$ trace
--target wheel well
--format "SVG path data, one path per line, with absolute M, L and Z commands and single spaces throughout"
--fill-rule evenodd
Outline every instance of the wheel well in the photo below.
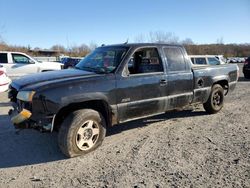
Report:
M 222 80 L 217 82 L 216 81 L 213 85 L 217 84 L 221 85 L 225 92 L 224 95 L 227 95 L 229 88 L 228 81 L 226 80 Z
M 58 131 L 63 121 L 71 112 L 82 109 L 86 108 L 95 110 L 101 113 L 105 119 L 106 121 L 107 126 L 110 126 L 111 124 L 111 116 L 112 118 L 111 110 L 106 102 L 101 100 L 93 100 L 84 102 L 77 103 L 73 103 L 69 105 L 62 108 L 56 115 L 54 122 L 54 129 Z

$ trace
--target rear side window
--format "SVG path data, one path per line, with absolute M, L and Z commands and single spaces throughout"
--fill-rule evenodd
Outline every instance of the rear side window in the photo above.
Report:
M 7 53 L 0 53 L 0 63 L 8 63 L 7 58 Z
M 133 55 L 128 64 L 129 73 L 132 74 L 142 74 L 156 72 L 164 72 L 161 60 L 158 53 L 157 48 L 142 48 L 137 50 L 136 50 Z
M 184 60 L 183 54 L 180 48 L 176 47 L 165 47 L 164 50 L 165 55 L 167 59 L 168 67 L 169 71 L 184 71 L 186 68 L 186 64 Z
M 204 58 L 195 58 L 195 64 L 203 65 L 207 64 L 206 61 L 206 59 Z
M 211 65 L 219 65 L 220 63 L 218 59 L 216 58 L 208 58 L 208 63 Z

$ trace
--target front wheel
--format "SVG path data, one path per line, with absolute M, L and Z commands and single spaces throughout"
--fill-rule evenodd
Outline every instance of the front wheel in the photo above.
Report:
M 90 109 L 84 109 L 82 110 L 78 110 L 71 113 L 64 121 L 61 126 L 59 130 L 58 139 L 58 143 L 61 150 L 67 157 L 74 157 L 86 154 L 94 150 L 101 145 L 106 133 L 106 124 L 105 120 L 102 115 L 98 112 L 94 110 Z
M 214 114 L 220 111 L 222 108 L 224 104 L 224 90 L 221 85 L 217 84 L 215 84 L 212 88 L 210 95 L 206 103 L 203 104 L 204 109 L 210 114 Z

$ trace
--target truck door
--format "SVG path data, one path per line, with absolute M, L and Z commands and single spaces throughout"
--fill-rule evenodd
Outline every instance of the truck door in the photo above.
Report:
M 35 62 L 26 56 L 21 54 L 15 53 L 11 53 L 12 55 L 12 61 L 11 66 L 9 71 L 9 75 L 15 77 L 17 77 L 29 74 L 38 72 L 38 67 Z
M 161 112 L 164 108 L 164 102 L 162 98 L 163 86 L 165 84 L 164 79 L 164 73 L 163 64 L 158 52 L 157 48 L 153 47 L 149 47 L 147 48 L 142 48 L 138 49 L 132 54 L 129 62 L 125 65 L 125 69 L 128 71 L 128 75 L 123 76 L 119 79 L 117 79 L 117 92 L 118 116 L 120 123 L 127 120 Z
M 166 104 L 166 110 L 169 110 L 182 107 L 190 103 L 192 99 L 193 95 L 193 73 L 191 70 L 190 63 L 187 58 L 185 58 L 184 54 L 185 54 L 182 48 L 177 46 L 165 46 L 167 47 L 163 47 L 163 53 L 165 56 L 164 60 L 165 60 L 167 72 L 166 78 L 167 82 L 167 84 L 165 88 Z

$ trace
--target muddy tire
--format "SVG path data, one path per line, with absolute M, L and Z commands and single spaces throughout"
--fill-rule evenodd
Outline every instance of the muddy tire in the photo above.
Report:
M 90 109 L 79 110 L 75 111 L 68 115 L 68 116 L 64 121 L 61 126 L 59 130 L 58 137 L 58 144 L 62 152 L 68 157 L 74 157 L 86 154 L 96 149 L 101 145 L 106 133 L 106 124 L 105 120 L 102 115 L 98 112 L 94 110 Z
M 217 84 L 215 84 L 212 88 L 210 95 L 206 103 L 203 104 L 204 109 L 210 114 L 214 114 L 220 111 L 222 108 L 224 104 L 224 90 L 221 85 Z

